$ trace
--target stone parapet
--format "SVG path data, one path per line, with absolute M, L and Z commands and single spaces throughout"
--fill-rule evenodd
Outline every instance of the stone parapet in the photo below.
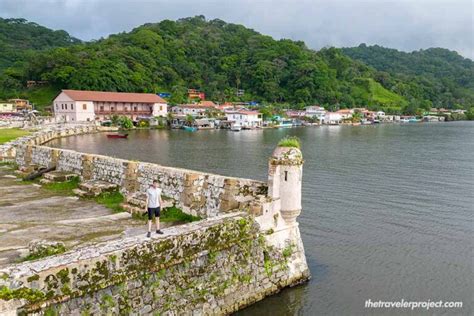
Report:
M 128 314 L 132 312 L 143 315 L 158 313 L 162 315 L 226 315 L 288 287 L 309 279 L 309 272 L 305 263 L 304 254 L 298 241 L 287 240 L 286 247 L 277 247 L 272 240 L 276 235 L 262 233 L 253 217 L 241 213 L 227 215 L 199 222 L 167 229 L 167 235 L 148 239 L 141 237 L 132 237 L 92 246 L 34 262 L 14 265 L 0 271 L 3 300 L 0 299 L 0 314 L 21 313 L 55 312 L 63 315 L 100 314 Z

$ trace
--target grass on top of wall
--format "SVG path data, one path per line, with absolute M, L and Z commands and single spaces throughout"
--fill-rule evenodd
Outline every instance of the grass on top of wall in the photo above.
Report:
M 28 131 L 17 128 L 10 128 L 6 129 L 0 129 L 0 144 L 3 144 L 20 137 L 25 136 L 30 134 L 30 132 Z
M 80 182 L 80 178 L 79 177 L 75 177 L 71 179 L 71 180 L 63 182 L 56 182 L 45 184 L 42 187 L 50 191 L 52 191 L 58 194 L 65 195 L 73 195 L 75 194 L 71 191 L 74 189 L 78 188 L 79 182 Z
M 299 138 L 294 136 L 287 136 L 285 137 L 279 141 L 278 146 L 283 147 L 292 147 L 297 148 L 299 149 L 301 147 Z

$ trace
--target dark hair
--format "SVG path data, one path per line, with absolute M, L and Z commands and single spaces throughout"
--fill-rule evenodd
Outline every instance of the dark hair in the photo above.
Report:
M 153 180 L 153 184 L 158 183 L 158 180 L 154 179 L 156 180 Z

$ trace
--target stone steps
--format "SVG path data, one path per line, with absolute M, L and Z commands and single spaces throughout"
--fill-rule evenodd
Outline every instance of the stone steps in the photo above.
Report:
M 115 184 L 100 180 L 90 180 L 79 183 L 78 189 L 73 190 L 76 195 L 83 196 L 92 197 L 97 196 L 103 193 L 110 192 L 114 192 L 118 190 L 119 186 Z
M 60 171 L 53 171 L 43 174 L 43 179 L 46 180 L 53 182 L 62 182 L 69 181 L 76 177 L 77 177 L 77 175 L 73 173 L 69 173 Z

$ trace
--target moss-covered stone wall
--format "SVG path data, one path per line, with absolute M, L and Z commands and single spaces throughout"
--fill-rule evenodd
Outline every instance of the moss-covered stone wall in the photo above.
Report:
M 305 265 L 296 270 L 292 262 L 305 256 L 297 241 L 288 240 L 287 245 L 281 248 L 273 247 L 268 241 L 274 232 L 262 232 L 252 216 L 240 213 L 181 226 L 167 236 L 148 239 L 136 237 L 94 246 L 34 262 L 13 266 L 0 272 L 0 312 L 37 313 L 57 313 L 65 315 L 113 314 L 120 315 L 129 313 L 171 315 L 211 314 L 218 315 L 228 314 L 278 291 L 284 287 L 304 281 L 310 276 Z

